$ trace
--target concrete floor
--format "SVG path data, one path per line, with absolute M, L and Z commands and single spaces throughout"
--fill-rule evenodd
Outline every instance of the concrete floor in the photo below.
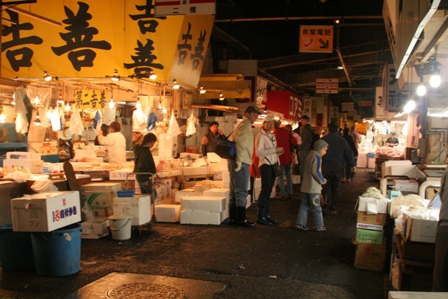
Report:
M 338 214 L 334 216 L 324 215 L 327 232 L 299 231 L 293 228 L 299 207 L 300 192 L 295 193 L 292 199 L 283 201 L 272 199 L 271 216 L 279 220 L 278 224 L 271 227 L 257 225 L 254 229 L 224 225 L 216 226 L 186 225 L 152 222 L 151 229 L 139 235 L 135 232 L 130 240 L 119 242 L 109 236 L 96 240 L 81 240 L 81 271 L 73 275 L 61 277 L 39 277 L 34 271 L 24 272 L 0 272 L 0 298 L 113 298 L 357 298 L 370 299 L 387 298 L 387 292 L 391 289 L 387 266 L 384 272 L 358 270 L 354 268 L 355 245 L 351 242 L 355 235 L 356 213 L 354 209 L 357 197 L 368 187 L 379 185 L 369 172 L 360 170 L 354 181 L 342 184 Z M 257 209 L 255 204 L 248 209 L 248 219 L 255 220 Z M 416 285 L 414 291 L 429 291 L 430 286 Z M 308 224 L 313 227 L 311 215 Z

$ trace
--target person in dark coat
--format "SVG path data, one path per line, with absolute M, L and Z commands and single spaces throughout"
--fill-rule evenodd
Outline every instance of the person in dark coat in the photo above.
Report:
M 157 140 L 157 137 L 152 133 L 148 133 L 142 139 L 142 134 L 139 132 L 133 132 L 133 136 L 132 140 L 134 143 L 133 152 L 134 150 L 134 168 L 133 172 L 143 172 L 146 174 L 137 174 L 136 179 L 139 184 L 142 194 L 152 194 L 152 179 L 149 173 L 156 174 L 156 167 L 150 148 L 153 147 Z
M 322 174 L 327 179 L 327 183 L 323 186 L 322 193 L 324 200 L 324 206 L 329 205 L 330 215 L 337 215 L 336 206 L 338 201 L 340 190 L 341 179 L 345 162 L 352 167 L 356 165 L 352 150 L 345 139 L 337 133 L 338 127 L 334 124 L 330 123 L 328 126 L 329 130 L 328 134 L 322 138 L 329 146 L 326 154 L 323 158 L 322 167 Z M 331 198 L 329 198 L 330 190 L 331 192 Z
M 353 138 L 350 134 L 350 130 L 347 126 L 347 128 L 344 128 L 342 137 L 346 140 L 352 151 L 356 163 L 357 165 L 357 161 L 358 153 L 357 147 Z M 356 166 L 350 166 L 350 165 L 346 163 L 345 168 L 345 179 L 348 183 L 349 182 L 353 179 L 355 174 Z
M 218 142 L 218 140 L 223 140 L 227 138 L 219 128 L 219 126 L 218 122 L 214 121 L 209 124 L 209 132 L 205 135 L 203 137 L 201 144 L 201 148 L 203 156 L 206 157 L 208 152 L 215 152 L 215 149 Z

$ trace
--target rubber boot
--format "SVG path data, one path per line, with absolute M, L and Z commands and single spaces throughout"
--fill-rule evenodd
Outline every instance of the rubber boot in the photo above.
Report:
M 265 218 L 266 209 L 262 208 L 258 208 L 258 214 L 257 223 L 262 225 L 266 225 L 268 226 L 273 225 Z
M 228 224 L 231 225 L 235 225 L 236 223 L 236 216 L 237 218 L 236 211 L 236 205 L 232 204 L 230 204 L 229 207 L 229 220 Z
M 240 226 L 251 227 L 255 226 L 255 223 L 247 221 L 246 218 L 246 208 L 243 206 L 237 206 L 236 209 L 236 224 Z

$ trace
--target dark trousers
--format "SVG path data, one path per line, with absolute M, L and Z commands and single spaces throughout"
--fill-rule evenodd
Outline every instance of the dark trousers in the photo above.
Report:
M 322 175 L 327 179 L 327 183 L 324 185 L 322 185 L 322 194 L 326 203 L 329 204 L 330 211 L 335 211 L 340 191 L 341 178 L 343 173 L 343 165 L 328 165 L 322 164 Z M 328 197 L 331 191 L 331 198 Z
M 263 218 L 269 216 L 270 201 L 270 197 L 275 180 L 274 171 L 272 165 L 264 164 L 259 167 L 261 178 L 261 189 L 258 200 L 258 219 Z

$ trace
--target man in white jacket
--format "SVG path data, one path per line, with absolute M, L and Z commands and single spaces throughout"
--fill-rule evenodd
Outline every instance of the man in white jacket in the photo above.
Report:
M 102 136 L 102 131 L 99 132 L 98 138 L 98 142 L 102 145 L 108 146 L 108 159 L 109 163 L 114 164 L 118 164 L 126 162 L 126 140 L 121 132 L 121 123 L 115 121 L 110 124 L 111 133 L 106 136 Z

